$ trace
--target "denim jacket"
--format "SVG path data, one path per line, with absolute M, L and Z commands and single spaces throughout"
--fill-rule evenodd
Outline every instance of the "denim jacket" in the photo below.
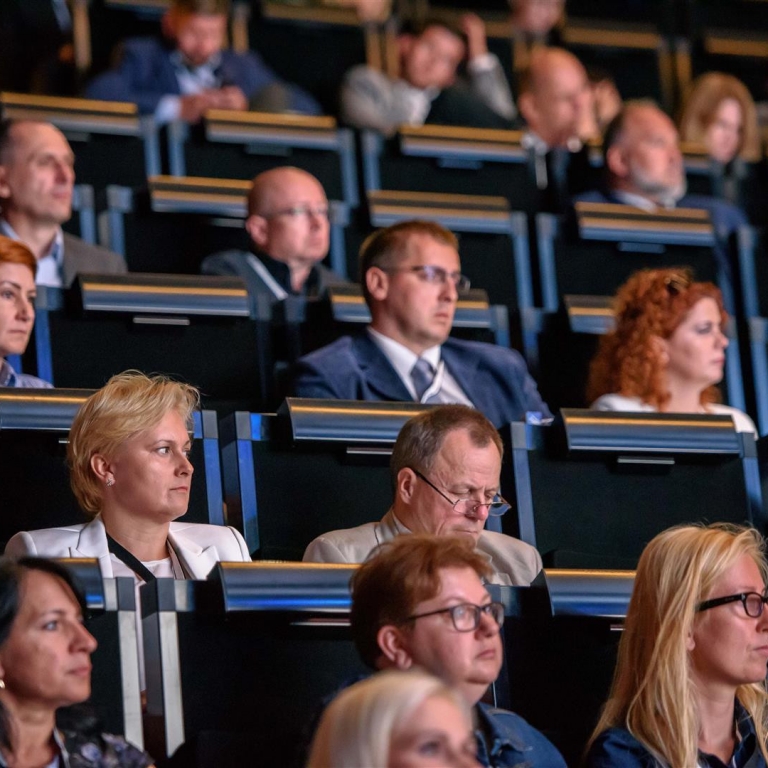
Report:
M 487 768 L 566 768 L 566 763 L 558 751 L 548 739 L 519 716 L 509 711 L 495 708 L 479 703 L 476 708 L 479 727 L 476 731 L 478 746 L 478 761 Z
M 591 747 L 586 760 L 586 768 L 659 768 L 660 764 L 643 745 L 624 728 L 613 727 L 600 734 Z M 736 724 L 740 738 L 730 762 L 726 764 L 715 756 L 699 752 L 698 759 L 698 768 L 766 768 L 766 763 L 758 747 L 754 725 L 746 711 L 737 700 L 735 711 Z

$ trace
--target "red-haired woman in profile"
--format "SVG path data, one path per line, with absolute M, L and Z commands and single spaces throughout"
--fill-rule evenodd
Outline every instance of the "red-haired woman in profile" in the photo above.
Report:
M 720 290 L 710 282 L 694 282 L 685 270 L 645 270 L 635 274 L 619 289 L 615 301 L 616 328 L 602 339 L 598 352 L 591 365 L 587 396 L 596 410 L 727 414 L 732 417 L 737 431 L 757 431 L 750 417 L 738 409 L 719 403 L 720 395 L 716 385 L 722 378 L 728 340 L 723 330 L 727 318 Z

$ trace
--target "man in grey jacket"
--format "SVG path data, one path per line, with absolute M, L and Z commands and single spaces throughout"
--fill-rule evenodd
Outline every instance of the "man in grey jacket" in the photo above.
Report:
M 488 514 L 501 515 L 510 507 L 498 493 L 503 446 L 498 433 L 491 423 L 478 411 L 463 405 L 444 405 L 430 409 L 406 422 L 396 440 L 390 464 L 395 496 L 393 505 L 380 522 L 323 534 L 310 543 L 302 559 L 309 562 L 342 563 L 363 563 L 374 548 L 401 535 L 420 533 L 468 538 L 489 564 L 489 583 L 526 586 L 543 579 L 541 556 L 533 546 L 507 535 L 483 530 Z
M 323 187 L 314 176 L 298 168 L 285 166 L 266 171 L 254 177 L 248 199 L 248 214 L 244 225 L 252 243 L 252 252 L 233 250 L 208 256 L 201 265 L 201 273 L 213 275 L 235 275 L 243 279 L 254 302 L 268 306 L 290 295 L 302 295 L 310 298 L 321 297 L 329 285 L 345 283 L 345 279 L 320 264 L 328 253 L 330 241 L 329 204 Z
M 355 67 L 346 74 L 341 89 L 341 116 L 346 123 L 356 128 L 371 129 L 388 136 L 393 135 L 400 124 L 417 125 L 432 123 L 491 128 L 510 128 L 516 112 L 510 89 L 501 66 L 496 56 L 488 52 L 484 23 L 476 14 L 465 14 L 458 29 L 442 21 L 427 21 L 418 31 L 400 34 L 398 38 L 399 72 L 396 78 L 364 65 Z M 467 83 L 458 82 L 457 70 L 466 57 L 467 63 Z
M 108 273 L 123 273 L 128 270 L 122 257 L 104 248 L 87 243 L 79 238 L 63 233 L 61 226 L 71 218 L 74 181 L 74 156 L 68 141 L 60 131 L 49 123 L 23 120 L 5 120 L 0 123 L 0 234 L 22 242 L 31 250 L 37 260 L 37 284 L 58 287 L 68 287 L 79 272 Z

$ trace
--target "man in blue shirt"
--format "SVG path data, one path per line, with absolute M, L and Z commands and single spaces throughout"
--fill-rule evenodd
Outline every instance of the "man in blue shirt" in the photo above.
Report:
M 250 107 L 267 111 L 285 111 L 318 114 L 320 109 L 316 101 L 297 87 L 283 83 L 255 52 L 238 53 L 224 48 L 230 0 L 174 0 L 163 18 L 164 39 L 138 38 L 127 40 L 123 45 L 121 61 L 116 68 L 98 77 L 87 87 L 86 96 L 96 99 L 134 102 L 142 114 L 153 114 L 158 125 L 178 120 L 196 124 L 208 109 L 244 110 Z

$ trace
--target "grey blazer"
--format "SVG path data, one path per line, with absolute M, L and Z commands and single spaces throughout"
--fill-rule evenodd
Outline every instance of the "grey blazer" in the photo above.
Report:
M 64 233 L 63 238 L 63 285 L 68 288 L 74 281 L 75 277 L 79 273 L 122 274 L 128 272 L 126 263 L 122 256 L 103 247 L 90 244 L 75 236 Z
M 379 523 L 368 523 L 354 528 L 332 531 L 319 536 L 308 545 L 303 557 L 304 562 L 327 563 L 363 563 L 375 547 L 398 536 L 411 533 L 396 517 L 391 508 Z M 476 545 L 477 551 L 486 556 L 493 570 L 493 575 L 488 579 L 488 583 L 521 586 L 530 586 L 542 570 L 542 560 L 537 550 L 529 544 L 504 534 L 482 530 Z
M 6 545 L 5 554 L 16 559 L 25 556 L 35 556 L 57 558 L 97 558 L 103 578 L 113 578 L 112 562 L 108 548 L 105 527 L 98 515 L 90 523 L 28 531 L 23 531 L 14 535 Z M 245 541 L 237 531 L 230 527 L 203 524 L 171 523 L 168 537 L 185 569 L 196 579 L 205 579 L 217 562 L 250 562 L 251 558 Z

